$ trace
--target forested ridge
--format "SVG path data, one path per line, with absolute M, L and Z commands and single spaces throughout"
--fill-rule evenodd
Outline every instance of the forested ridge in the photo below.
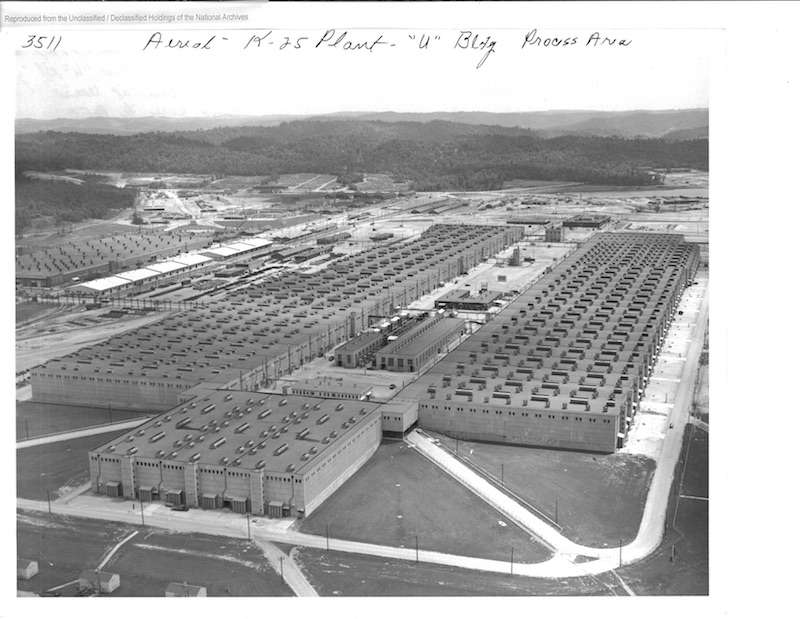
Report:
M 58 225 L 64 223 L 75 223 L 94 218 L 105 218 L 124 209 L 133 207 L 136 195 L 134 189 L 122 189 L 99 183 L 92 178 L 81 184 L 71 182 L 33 179 L 25 177 L 18 168 L 15 175 L 15 232 L 20 233 L 27 229 L 35 222 L 51 225 Z
M 23 170 L 97 169 L 136 172 L 263 176 L 288 173 L 311 172 L 344 175 L 387 172 L 400 180 L 410 180 L 416 190 L 475 190 L 499 188 L 506 179 L 560 180 L 615 185 L 647 185 L 657 181 L 647 171 L 654 168 L 687 167 L 708 170 L 708 140 L 629 139 L 616 137 L 566 136 L 545 139 L 523 128 L 463 124 L 445 121 L 417 122 L 398 122 L 316 119 L 287 122 L 272 127 L 228 127 L 198 131 L 143 133 L 129 136 L 48 132 L 18 135 L 16 139 L 16 163 Z

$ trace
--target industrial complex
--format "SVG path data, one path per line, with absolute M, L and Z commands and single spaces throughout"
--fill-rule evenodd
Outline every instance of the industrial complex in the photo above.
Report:
M 56 260 L 65 278 L 84 266 L 87 274 L 101 262 L 109 275 L 76 283 L 62 278 L 70 295 L 101 304 L 169 286 L 180 288 L 191 278 L 210 275 L 208 287 L 221 277 L 243 282 L 159 320 L 40 364 L 29 371 L 35 401 L 137 409 L 157 414 L 141 425 L 89 452 L 91 490 L 107 496 L 207 510 L 226 510 L 276 518 L 309 516 L 375 453 L 383 437 L 401 438 L 416 426 L 458 439 L 607 453 L 623 447 L 682 291 L 691 284 L 700 261 L 698 247 L 677 233 L 607 232 L 610 217 L 580 214 L 554 223 L 548 216 L 529 215 L 481 225 L 427 221 L 410 241 L 370 228 L 367 247 L 335 254 L 359 239 L 331 225 L 287 230 L 264 237 L 249 235 L 215 245 L 200 237 L 190 249 L 181 235 L 148 238 L 122 235 L 114 242 L 132 255 L 110 266 L 99 247 L 95 257 L 68 258 L 64 249 L 18 258 L 18 278 L 46 272 L 42 260 Z M 561 247 L 557 258 L 526 279 L 506 270 L 471 284 L 457 280 L 475 268 L 485 269 L 508 249 L 506 268 L 523 275 L 534 258 L 519 245 L 533 234 Z M 400 386 L 391 383 L 377 400 L 367 371 L 389 373 Z M 319 359 L 343 374 L 307 376 L 297 372 Z M 411 210 L 412 214 L 437 215 L 438 201 Z M 568 242 L 566 231 L 586 228 Z M 402 388 L 417 381 L 413 397 Z M 56 285 L 51 275 L 49 280 L 25 285 Z M 247 281 L 251 267 L 260 277 Z

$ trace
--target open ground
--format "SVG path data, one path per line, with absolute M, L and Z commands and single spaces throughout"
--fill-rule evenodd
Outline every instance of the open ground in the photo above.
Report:
M 16 440 L 31 438 L 69 431 L 109 424 L 145 416 L 148 412 L 117 409 L 54 404 L 28 401 L 17 401 L 16 406 Z
M 513 549 L 518 562 L 533 563 L 547 559 L 551 552 L 514 524 L 505 521 L 504 517 L 414 450 L 400 442 L 385 442 L 368 462 L 319 508 L 299 524 L 300 532 L 343 539 L 414 549 L 418 540 L 419 549 L 498 560 L 509 560 Z
M 584 545 L 602 547 L 628 543 L 636 538 L 655 464 L 653 460 L 644 456 L 627 454 L 597 454 L 506 445 L 458 441 L 458 456 L 496 480 L 563 527 L 562 533 L 571 540 Z M 444 435 L 430 432 L 452 451 L 456 451 L 456 440 Z
M 508 576 L 451 567 L 301 547 L 296 548 L 292 553 L 319 594 L 325 596 L 541 596 L 634 595 L 708 595 L 708 500 L 683 498 L 691 492 L 701 492 L 702 480 L 707 478 L 708 466 L 707 433 L 687 425 L 682 454 L 669 504 L 666 535 L 656 552 L 643 561 L 607 573 L 576 578 L 547 579 L 512 576 L 510 562 Z
M 84 569 L 97 569 L 105 558 L 109 559 L 102 569 L 120 574 L 121 586 L 110 595 L 114 597 L 141 596 L 163 596 L 169 582 L 184 582 L 206 587 L 209 596 L 292 596 L 292 591 L 271 567 L 257 544 L 243 540 L 194 533 L 184 534 L 146 527 L 111 523 L 93 520 L 19 511 L 17 521 L 18 557 L 39 561 L 40 573 L 29 581 L 17 581 L 20 590 L 40 592 L 77 580 Z M 75 588 L 73 584 L 58 590 L 63 595 L 75 595 Z M 111 550 L 133 533 L 134 535 L 109 557 Z
M 17 497 L 42 501 L 48 497 L 53 500 L 72 491 L 89 481 L 88 451 L 106 442 L 119 435 L 118 431 L 16 450 L 17 474 Z

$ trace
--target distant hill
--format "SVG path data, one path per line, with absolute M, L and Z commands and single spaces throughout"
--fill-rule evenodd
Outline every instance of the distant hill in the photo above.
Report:
M 539 137 L 556 137 L 562 135 L 586 135 L 632 137 L 666 137 L 677 132 L 686 132 L 694 138 L 708 137 L 708 109 L 607 112 L 603 111 L 551 111 L 500 113 L 478 112 L 441 112 L 419 113 L 377 112 L 347 112 L 318 116 L 278 115 L 256 116 L 233 116 L 173 118 L 169 117 L 56 119 L 50 120 L 18 119 L 15 126 L 16 134 L 22 134 L 49 131 L 120 135 L 154 132 L 188 132 L 230 127 L 273 127 L 290 120 L 347 120 L 380 121 L 387 123 L 428 123 L 432 121 L 442 121 L 464 125 L 487 126 L 502 128 L 524 128 L 532 131 Z
M 151 132 L 195 131 L 234 126 L 274 126 L 286 121 L 302 117 L 294 115 L 273 115 L 271 116 L 227 116 L 205 117 L 138 117 L 128 118 L 106 117 L 92 117 L 76 119 L 67 119 L 63 118 L 46 120 L 25 118 L 17 119 L 15 123 L 15 134 L 25 134 L 43 131 L 74 132 L 91 134 L 128 135 Z
M 604 111 L 559 111 L 500 113 L 472 112 L 399 113 L 393 112 L 371 113 L 347 113 L 330 115 L 336 117 L 352 117 L 364 120 L 376 120 L 390 122 L 406 121 L 421 122 L 444 120 L 458 123 L 527 128 L 537 133 L 542 137 L 553 137 L 570 134 L 627 137 L 662 137 L 669 132 L 681 130 L 694 130 L 705 127 L 707 135 L 698 137 L 707 137 L 708 109 L 608 112 Z

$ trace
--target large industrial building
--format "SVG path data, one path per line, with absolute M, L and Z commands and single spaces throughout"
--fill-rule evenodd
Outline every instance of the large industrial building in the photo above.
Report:
M 67 242 L 29 253 L 20 254 L 16 258 L 16 280 L 18 284 L 36 287 L 52 287 L 73 281 L 77 277 L 82 279 L 88 277 L 93 278 L 114 273 L 132 266 L 143 266 L 151 262 L 208 246 L 212 241 L 207 237 L 188 234 L 151 232 L 143 234 L 129 233 L 88 240 Z
M 624 443 L 632 417 L 684 288 L 692 282 L 699 263 L 698 247 L 684 242 L 680 234 L 602 233 L 594 236 L 427 373 L 428 388 L 419 401 L 419 426 L 458 438 L 612 453 Z
M 231 293 L 227 297 L 164 319 L 160 322 L 114 336 L 107 341 L 50 361 L 30 370 L 34 400 L 163 411 L 178 404 L 180 393 L 202 382 L 217 382 L 227 389 L 252 390 L 263 388 L 327 351 L 367 330 L 374 321 L 393 316 L 401 308 L 520 240 L 522 228 L 490 226 L 434 225 L 413 242 L 376 247 L 336 262 L 329 268 L 311 273 L 290 273 Z
M 366 402 L 218 390 L 219 385 L 200 385 L 182 395 L 182 404 L 88 453 L 93 491 L 111 496 L 146 501 L 159 500 L 174 504 L 210 510 L 227 508 L 240 513 L 246 512 L 273 517 L 308 515 L 360 468 L 376 450 L 381 440 L 381 417 L 377 405 Z

